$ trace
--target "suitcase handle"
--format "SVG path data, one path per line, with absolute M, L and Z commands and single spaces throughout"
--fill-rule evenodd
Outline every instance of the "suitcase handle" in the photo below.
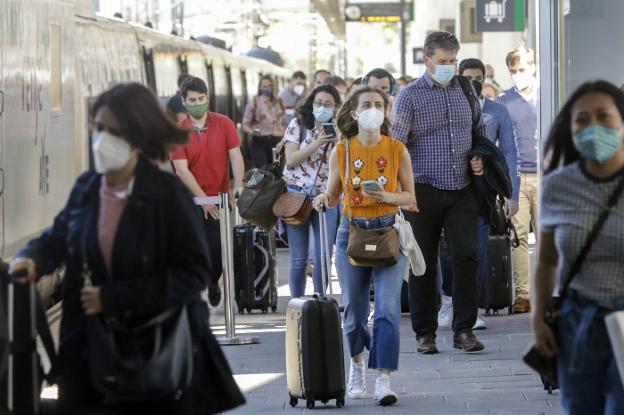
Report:
M 329 260 L 328 256 L 329 246 L 327 234 L 326 213 L 327 208 L 325 204 L 320 204 L 321 212 L 319 213 L 320 223 L 320 251 L 321 263 L 322 285 L 323 292 L 319 294 L 314 294 L 318 298 L 326 298 L 327 287 L 329 284 Z

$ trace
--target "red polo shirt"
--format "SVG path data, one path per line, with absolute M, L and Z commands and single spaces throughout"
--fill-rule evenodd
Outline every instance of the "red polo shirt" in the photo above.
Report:
M 227 192 L 229 188 L 229 150 L 240 146 L 240 140 L 234 124 L 231 119 L 223 115 L 215 113 L 208 113 L 208 117 L 206 122 L 207 128 L 200 132 L 193 128 L 189 115 L 178 123 L 179 127 L 191 130 L 189 142 L 185 145 L 180 147 L 170 154 L 172 160 L 186 159 L 191 172 L 200 186 L 207 196 L 215 196 L 222 192 Z

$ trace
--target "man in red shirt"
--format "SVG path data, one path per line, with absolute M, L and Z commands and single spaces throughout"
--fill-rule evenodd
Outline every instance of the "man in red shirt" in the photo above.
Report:
M 191 131 L 191 137 L 186 145 L 175 150 L 171 156 L 177 175 L 196 198 L 216 196 L 220 193 L 229 192 L 229 166 L 231 165 L 234 178 L 234 187 L 237 192 L 241 192 L 244 173 L 244 163 L 240 148 L 240 140 L 233 122 L 224 115 L 208 112 L 208 92 L 206 83 L 198 77 L 190 77 L 182 83 L 180 90 L 188 115 L 177 124 L 181 127 Z M 212 306 L 218 305 L 221 299 L 221 292 L 217 283 L 222 273 L 219 214 L 219 206 L 211 204 L 202 204 L 198 200 L 197 205 L 202 209 L 209 242 L 210 256 L 213 263 L 213 273 L 209 277 L 209 300 Z

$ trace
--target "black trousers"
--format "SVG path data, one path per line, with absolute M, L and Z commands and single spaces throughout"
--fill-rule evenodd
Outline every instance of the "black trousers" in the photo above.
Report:
M 282 137 L 264 136 L 263 137 L 255 136 L 251 138 L 250 149 L 250 154 L 253 165 L 256 168 L 260 168 L 273 162 L 272 150 L 280 141 Z
M 428 185 L 416 184 L 415 188 L 420 212 L 404 212 L 406 218 L 411 224 L 417 241 L 422 251 L 426 264 L 426 273 L 422 276 L 409 275 L 409 302 L 412 327 L 417 337 L 435 333 L 437 329 L 438 296 L 436 280 L 440 237 L 443 228 L 450 249 L 453 253 L 452 259 L 453 275 L 453 303 L 454 309 L 453 330 L 456 335 L 473 329 L 478 311 L 477 302 L 477 279 L 478 265 L 477 232 L 478 205 L 472 186 L 456 191 L 440 190 Z
M 221 248 L 220 221 L 213 218 L 209 215 L 207 219 L 204 219 L 204 228 L 207 236 L 209 253 L 208 253 L 211 263 L 211 268 L 208 277 L 208 285 L 211 286 L 217 284 L 222 274 L 223 270 L 222 265 Z M 200 207 L 202 218 L 205 216 L 202 208 Z

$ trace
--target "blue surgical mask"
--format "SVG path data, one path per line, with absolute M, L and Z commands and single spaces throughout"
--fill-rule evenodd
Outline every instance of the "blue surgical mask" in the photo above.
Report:
M 265 96 L 267 97 L 271 97 L 272 95 L 272 88 L 261 88 L 260 90 L 260 94 Z
M 313 110 L 313 114 L 316 120 L 321 123 L 325 123 L 332 119 L 333 115 L 333 110 L 329 108 L 324 107 L 320 107 L 314 106 Z
M 597 162 L 601 164 L 611 159 L 621 149 L 623 144 L 619 132 L 619 130 L 602 126 L 597 124 L 591 124 L 583 129 L 573 137 L 573 142 L 575 147 L 583 157 Z
M 443 65 L 435 64 L 435 70 L 433 76 L 434 80 L 440 84 L 444 85 L 448 83 L 452 80 L 455 75 L 456 68 L 455 65 Z

